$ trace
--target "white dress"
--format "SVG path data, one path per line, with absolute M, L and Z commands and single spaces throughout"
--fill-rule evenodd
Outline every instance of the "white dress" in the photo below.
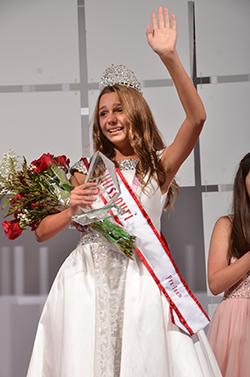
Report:
M 39 323 L 27 377 L 217 377 L 221 376 L 213 354 L 203 331 L 191 337 L 180 331 L 171 321 L 168 301 L 160 292 L 152 277 L 139 259 L 129 260 L 120 253 L 101 236 L 85 234 L 76 248 L 64 262 L 57 275 L 49 294 Z M 166 196 L 161 194 L 159 187 L 153 182 L 147 186 L 146 192 L 137 187 L 136 194 L 157 228 L 160 228 L 160 219 Z M 124 176 L 131 185 L 134 174 L 134 165 L 126 162 L 121 167 Z

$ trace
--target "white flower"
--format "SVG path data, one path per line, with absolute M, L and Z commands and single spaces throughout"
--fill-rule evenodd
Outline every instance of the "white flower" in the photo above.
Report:
M 0 175 L 6 179 L 13 170 L 13 167 L 15 171 L 22 169 L 21 168 L 21 160 L 19 156 L 15 155 L 15 153 L 11 150 L 6 153 L 4 153 L 3 158 L 0 162 Z

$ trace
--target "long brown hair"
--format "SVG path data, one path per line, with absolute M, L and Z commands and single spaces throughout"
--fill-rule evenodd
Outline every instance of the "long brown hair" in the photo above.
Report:
M 107 93 L 117 93 L 123 107 L 123 109 L 128 118 L 130 124 L 129 135 L 129 142 L 135 153 L 139 158 L 139 163 L 137 164 L 136 171 L 137 176 L 143 187 L 145 187 L 147 183 L 151 178 L 155 178 L 159 182 L 159 186 L 163 184 L 166 178 L 166 173 L 161 165 L 158 152 L 164 149 L 164 144 L 162 138 L 154 120 L 152 113 L 147 103 L 142 95 L 137 90 L 118 84 L 111 87 L 105 87 L 99 95 L 94 113 L 93 132 L 93 142 L 95 151 L 99 150 L 111 159 L 115 157 L 115 150 L 113 145 L 102 133 L 99 122 L 99 104 L 101 96 Z M 174 180 L 169 189 L 167 207 L 171 205 L 178 191 L 178 186 Z
M 238 170 L 236 174 L 234 182 L 233 195 L 233 206 L 232 229 L 230 238 L 229 261 L 232 256 L 238 258 L 240 257 L 250 250 L 250 200 L 247 189 L 246 184 L 246 177 L 250 170 L 250 153 L 247 153 L 240 162 Z

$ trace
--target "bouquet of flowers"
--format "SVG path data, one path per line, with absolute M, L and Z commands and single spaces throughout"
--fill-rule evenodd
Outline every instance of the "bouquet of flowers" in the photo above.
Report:
M 70 160 L 64 155 L 56 157 L 49 153 L 43 154 L 37 159 L 28 164 L 25 158 L 21 158 L 10 152 L 5 154 L 0 164 L 0 199 L 1 205 L 0 209 L 8 208 L 5 217 L 12 215 L 13 219 L 9 221 L 3 221 L 2 225 L 5 233 L 10 240 L 14 240 L 22 234 L 23 230 L 28 229 L 35 230 L 42 219 L 48 215 L 57 213 L 68 207 L 70 198 L 70 193 L 73 188 L 67 176 Z M 134 246 L 134 237 L 130 235 L 119 226 L 105 218 L 104 220 L 90 224 L 89 226 L 99 232 L 110 241 L 115 244 L 127 257 L 132 257 Z M 75 227 L 79 230 L 79 225 Z

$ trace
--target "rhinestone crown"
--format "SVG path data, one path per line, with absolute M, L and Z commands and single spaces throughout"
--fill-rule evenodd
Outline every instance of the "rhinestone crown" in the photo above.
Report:
M 108 86 L 112 86 L 116 84 L 122 85 L 133 88 L 140 92 L 142 94 L 141 84 L 137 78 L 136 77 L 134 72 L 126 67 L 125 65 L 116 65 L 112 64 L 111 66 L 107 67 L 102 76 L 100 80 L 99 89 L 101 90 L 106 87 Z

